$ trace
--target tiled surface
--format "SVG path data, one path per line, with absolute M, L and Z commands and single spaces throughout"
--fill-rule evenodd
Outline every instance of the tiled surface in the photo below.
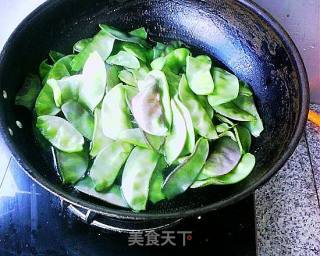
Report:
M 313 168 L 316 187 L 318 195 L 318 200 L 319 202 L 320 194 L 320 127 L 318 127 L 312 123 L 308 122 L 307 127 L 306 136 L 308 143 L 309 149 L 311 156 L 311 163 Z M 311 105 L 311 109 L 318 112 L 320 115 L 320 105 Z
M 256 203 L 257 242 L 258 254 L 262 256 L 281 255 L 289 256 L 304 255 L 320 255 L 320 212 L 314 180 L 313 171 L 311 166 L 307 143 L 305 137 L 303 137 L 295 152 L 285 166 L 265 185 L 255 193 Z

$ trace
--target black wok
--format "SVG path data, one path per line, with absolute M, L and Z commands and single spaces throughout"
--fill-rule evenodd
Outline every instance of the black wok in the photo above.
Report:
M 309 102 L 308 85 L 305 69 L 298 51 L 285 31 L 264 11 L 248 0 L 209 0 L 205 1 L 189 0 L 136 0 L 132 1 L 122 0 L 52 0 L 45 3 L 28 16 L 14 32 L 3 49 L 0 59 L 0 133 L 16 160 L 31 177 L 51 192 L 72 203 L 115 218 L 143 220 L 178 218 L 208 212 L 234 203 L 247 196 L 279 170 L 294 150 L 301 136 L 305 125 Z M 241 183 L 232 186 L 218 187 L 214 186 L 190 191 L 170 201 L 148 206 L 148 210 L 140 213 L 120 209 L 78 193 L 62 186 L 51 166 L 40 152 L 40 148 L 35 142 L 32 127 L 32 115 L 26 111 L 14 106 L 14 98 L 27 73 L 36 72 L 40 62 L 46 58 L 50 49 L 71 54 L 73 42 L 91 36 L 97 32 L 99 23 L 106 23 L 125 30 L 145 26 L 150 33 L 150 38 L 165 41 L 175 39 L 182 40 L 197 51 L 209 54 L 241 79 L 249 83 L 252 87 L 256 96 L 256 102 L 265 125 L 265 130 L 259 138 L 254 141 L 252 151 L 256 155 L 257 164 L 251 175 Z M 23 125 L 22 130 L 15 124 L 18 119 Z

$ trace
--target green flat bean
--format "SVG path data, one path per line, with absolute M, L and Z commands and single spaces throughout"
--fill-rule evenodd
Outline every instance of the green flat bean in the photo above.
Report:
M 83 82 L 80 88 L 79 93 L 79 101 L 86 105 L 89 109 L 93 112 L 96 107 L 102 100 L 105 93 L 106 87 L 106 72 L 105 65 L 103 60 L 97 52 L 92 52 L 89 56 L 83 68 Z
M 241 153 L 238 144 L 229 137 L 223 137 L 214 142 L 213 148 L 200 174 L 196 180 L 202 180 L 213 177 L 223 175 L 233 170 L 238 163 L 241 158 Z
M 75 101 L 68 101 L 67 103 L 63 104 L 61 108 L 64 115 L 67 120 L 85 137 L 90 140 L 92 140 L 93 133 L 94 127 L 94 118 L 92 114 L 81 106 L 82 105 Z
M 73 47 L 73 51 L 76 52 L 80 52 L 86 48 L 93 40 L 92 38 L 85 38 L 87 39 L 82 39 L 75 43 Z
M 120 83 L 121 83 L 121 80 L 119 79 L 119 75 L 122 69 L 123 68 L 119 66 L 106 64 L 106 78 L 107 76 L 106 85 L 106 92 L 108 92 L 114 87 Z
M 121 44 L 121 48 L 125 51 L 133 55 L 140 60 L 145 63 L 147 62 L 148 58 L 148 53 L 147 49 L 144 48 L 139 45 L 132 43 L 131 43 L 126 42 Z
M 50 65 L 46 62 L 49 60 L 46 59 L 40 63 L 39 68 L 39 72 L 40 78 L 44 83 L 44 85 L 47 79 L 47 77 L 52 67 L 52 65 Z
M 139 69 L 140 67 L 140 63 L 137 57 L 131 53 L 124 51 L 120 51 L 115 55 L 111 56 L 105 61 L 110 65 L 116 65 L 121 66 L 132 69 Z
M 126 161 L 133 147 L 129 144 L 121 142 L 115 142 L 110 144 L 101 151 L 96 157 L 90 170 L 90 176 L 94 182 L 96 191 L 103 191 L 111 187 L 115 180 L 118 175 L 119 171 Z
M 213 67 L 212 73 L 214 84 L 214 88 L 213 93 L 208 96 L 208 100 L 211 106 L 214 106 L 229 102 L 237 98 L 239 91 L 239 82 L 237 77 L 223 69 L 217 67 Z
M 41 90 L 41 82 L 38 76 L 37 75 L 29 74 L 26 78 L 22 87 L 18 92 L 15 99 L 15 104 L 21 106 L 23 106 L 30 110 L 32 110 L 36 101 L 37 97 Z
M 138 44 L 143 47 L 148 48 L 151 46 L 144 40 L 138 37 L 129 35 L 114 28 L 105 24 L 101 24 L 99 25 L 102 30 L 107 33 L 115 39 L 119 40 L 120 41 L 129 42 Z
M 166 179 L 163 185 L 162 189 L 167 198 L 171 199 L 187 190 L 195 180 L 199 174 L 205 162 L 209 152 L 209 145 L 207 140 L 201 137 L 196 144 L 194 152 L 180 165 L 173 170 Z
M 242 148 L 242 153 L 248 153 L 250 149 L 251 145 L 251 136 L 250 132 L 247 128 L 240 125 L 238 125 L 234 128 L 236 131 L 236 135 L 238 138 L 236 139 L 240 142 L 241 150 Z
M 174 99 L 176 103 L 178 108 L 181 112 L 182 115 L 185 122 L 186 127 L 187 131 L 186 142 L 184 148 L 181 153 L 181 155 L 187 155 L 193 152 L 195 145 L 195 136 L 194 129 L 191 116 L 189 111 L 179 99 L 180 98 L 176 97 Z
M 137 123 L 141 129 L 147 133 L 158 136 L 163 136 L 167 134 L 168 130 L 165 124 L 164 119 L 164 115 L 161 104 L 160 99 L 160 94 L 159 89 L 155 83 L 154 84 L 146 88 L 140 92 L 133 98 L 131 102 L 132 106 L 132 113 Z
M 241 96 L 245 96 L 249 97 L 253 95 L 253 94 L 249 86 L 244 82 L 240 81 L 239 84 L 240 85 L 239 88 L 239 95 Z
M 54 63 L 58 61 L 60 59 L 64 57 L 65 55 L 59 52 L 55 51 L 50 50 L 52 51 L 49 52 L 49 56 Z
M 222 105 L 213 106 L 213 109 L 218 113 L 228 118 L 238 121 L 255 121 L 256 119 L 254 116 L 247 112 L 241 109 L 233 102 L 227 102 L 229 103 L 220 104 Z
M 37 118 L 36 126 L 40 131 L 43 136 L 55 147 L 62 151 L 69 153 L 78 152 L 83 149 L 84 139 L 80 133 L 68 122 L 60 117 L 45 115 L 46 116 L 41 116 Z
M 137 81 L 134 76 L 130 71 L 123 69 L 125 70 L 120 71 L 118 76 L 120 80 L 124 83 L 128 85 L 135 86 L 136 88 L 137 84 Z
M 163 170 L 166 168 L 167 164 L 164 158 L 162 157 L 160 157 L 157 165 L 151 179 L 150 183 L 149 196 L 149 200 L 154 204 L 155 204 L 160 201 L 165 199 L 165 196 L 163 192 L 162 191 L 162 187 L 164 180 L 163 174 Z
M 88 154 L 84 151 L 77 152 L 73 153 L 68 153 L 57 150 L 56 151 L 57 163 L 62 180 L 64 184 L 74 184 L 80 180 L 85 174 L 87 170 L 89 162 Z
M 121 83 L 110 90 L 106 95 L 103 101 L 101 112 L 101 116 L 103 124 L 103 131 L 106 136 L 112 139 L 116 140 L 121 132 L 128 129 L 133 128 L 129 116 L 129 111 L 128 106 L 126 100 L 126 90 Z
M 264 128 L 262 120 L 258 112 L 254 102 L 253 96 L 245 97 L 247 96 L 240 96 L 234 101 L 236 106 L 243 111 L 245 111 L 255 117 L 255 119 L 251 120 L 242 120 L 245 121 L 249 121 L 244 123 L 245 126 L 250 130 L 251 134 L 255 137 L 259 137 Z
M 57 80 L 59 86 L 61 91 L 61 98 L 62 104 L 68 102 L 66 101 L 73 100 L 78 101 L 79 97 L 79 93 L 80 87 L 81 87 L 83 82 L 83 78 L 82 75 L 74 75 L 72 76 L 66 77 L 59 80 Z
M 76 71 L 80 71 L 82 69 L 90 54 L 96 51 L 104 61 L 108 58 L 112 51 L 115 39 L 110 34 L 103 30 L 101 30 L 98 34 L 94 36 L 93 40 L 89 43 L 87 45 L 71 62 L 72 70 Z
M 129 35 L 133 36 L 146 40 L 148 35 L 147 32 L 144 27 L 140 27 L 140 28 L 133 30 L 129 32 Z
M 91 157 L 95 157 L 107 146 L 114 142 L 115 141 L 105 136 L 103 132 L 103 125 L 101 117 L 101 110 L 97 108 L 96 108 L 94 112 L 94 126 L 93 135 L 90 147 L 90 155 Z
M 129 208 L 129 207 L 125 200 L 123 199 L 120 186 L 116 185 L 113 185 L 109 190 L 102 192 L 97 192 L 94 187 L 94 183 L 90 177 L 87 177 L 77 183 L 75 187 L 75 189 L 83 193 L 101 200 L 110 204 L 125 208 Z
M 134 128 L 126 130 L 125 130 L 120 133 L 118 139 L 119 140 L 127 143 L 145 148 L 150 148 L 150 147 L 147 141 L 143 132 L 140 128 Z
M 138 211 L 145 210 L 148 198 L 150 181 L 159 159 L 159 155 L 155 152 L 151 150 L 137 147 L 132 150 L 132 151 L 125 165 L 122 176 L 122 183 L 121 188 L 125 199 L 130 206 L 134 211 Z
M 187 82 L 186 77 L 183 75 L 179 85 L 179 96 L 183 104 L 186 106 L 190 113 L 195 131 L 200 135 L 206 138 L 211 139 L 216 139 L 219 137 L 218 136 L 213 123 L 212 123 L 211 119 L 206 111 L 198 100 L 197 98 L 190 89 Z
M 177 159 L 183 150 L 186 143 L 187 137 L 187 130 L 184 118 L 177 105 L 174 99 L 171 100 L 171 104 L 173 115 L 173 119 L 172 128 L 170 132 L 167 136 L 165 141 L 164 148 L 165 155 L 166 161 L 169 165 Z
M 208 95 L 213 93 L 214 89 L 214 82 L 211 75 L 210 71 L 212 63 L 211 59 L 207 56 L 201 55 L 202 56 L 194 57 L 188 56 L 186 60 L 186 76 L 190 87 L 193 92 L 198 95 Z
M 213 185 L 229 185 L 237 183 L 241 181 L 247 177 L 252 171 L 255 165 L 255 158 L 252 154 L 248 153 L 243 156 L 241 160 L 234 170 L 225 175 L 220 176 L 207 179 L 208 180 L 196 181 L 196 182 L 192 184 L 191 188 L 206 187 L 204 186 Z
M 60 104 L 59 103 L 59 93 L 60 95 L 59 89 L 55 86 L 52 88 L 56 91 L 53 91 L 51 86 L 46 82 L 44 86 L 40 92 L 36 100 L 35 106 L 36 112 L 38 116 L 47 115 L 54 115 L 60 112 L 60 109 L 56 106 Z M 70 75 L 70 64 L 73 58 L 73 55 L 69 55 L 60 59 L 55 63 L 46 76 L 46 81 L 52 79 L 58 80 L 62 78 Z

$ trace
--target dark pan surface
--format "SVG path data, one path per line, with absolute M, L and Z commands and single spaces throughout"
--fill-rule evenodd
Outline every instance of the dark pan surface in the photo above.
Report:
M 115 1 L 99 0 L 95 1 L 87 0 L 52 0 L 44 4 L 25 19 L 12 35 L 0 56 L 0 91 L 5 90 L 8 96 L 5 100 L 1 94 L 0 107 L 0 128 L 2 136 L 20 165 L 37 181 L 52 192 L 71 202 L 110 216 L 120 218 L 145 219 L 177 218 L 217 209 L 233 203 L 243 198 L 264 182 L 282 166 L 295 148 L 299 140 L 305 124 L 309 98 L 308 91 L 308 84 L 304 67 L 299 54 L 289 37 L 277 23 L 264 12 L 252 3 L 245 0 L 237 1 L 230 0 L 202 1 L 193 0 L 177 1 L 151 0 L 131 1 L 121 0 Z M 249 83 L 253 87 L 257 104 L 265 125 L 265 132 L 254 142 L 252 152 L 257 156 L 257 164 L 252 174 L 244 181 L 236 185 L 224 187 L 210 187 L 190 191 L 171 201 L 149 206 L 147 212 L 135 213 L 117 208 L 78 194 L 62 187 L 50 166 L 44 159 L 32 135 L 31 116 L 28 112 L 14 107 L 14 97 L 28 72 L 36 72 L 39 64 L 47 55 L 50 49 L 71 54 L 73 43 L 82 38 L 90 37 L 97 32 L 99 23 L 107 23 L 126 30 L 143 26 L 149 30 L 151 38 L 161 40 L 180 39 L 200 52 L 207 53 L 233 72 L 241 79 Z M 15 124 L 16 120 L 22 121 L 24 127 L 20 130 Z M 13 136 L 9 135 L 8 126 L 13 130 Z

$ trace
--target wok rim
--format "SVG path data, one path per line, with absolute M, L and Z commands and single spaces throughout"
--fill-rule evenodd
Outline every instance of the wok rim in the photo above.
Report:
M 121 219 L 144 220 L 174 219 L 199 215 L 222 208 L 240 201 L 254 192 L 260 186 L 270 179 L 277 171 L 279 171 L 293 153 L 297 146 L 302 136 L 307 120 L 310 99 L 309 92 L 309 86 L 307 74 L 302 58 L 295 44 L 289 35 L 279 22 L 274 19 L 267 11 L 250 0 L 239 0 L 236 3 L 251 11 L 270 26 L 281 40 L 288 52 L 297 71 L 301 94 L 301 98 L 299 118 L 296 124 L 296 128 L 286 151 L 267 173 L 260 179 L 253 184 L 249 186 L 240 193 L 227 198 L 205 206 L 169 213 L 152 213 L 142 212 L 140 213 L 127 211 L 119 209 L 112 209 L 107 206 L 97 205 L 86 200 L 80 199 L 75 197 L 66 191 L 53 184 L 37 173 L 36 169 L 29 162 L 18 150 L 12 141 L 5 122 L 3 115 L 0 115 L 0 134 L 3 140 L 18 164 L 30 178 L 51 193 L 69 203 L 95 212 L 109 217 Z M 19 35 L 21 30 L 44 12 L 62 3 L 62 1 L 54 0 L 47 1 L 42 4 L 32 12 L 18 25 L 5 44 L 0 55 L 0 67 L 5 55 L 6 49 L 10 47 L 11 42 L 15 40 Z

